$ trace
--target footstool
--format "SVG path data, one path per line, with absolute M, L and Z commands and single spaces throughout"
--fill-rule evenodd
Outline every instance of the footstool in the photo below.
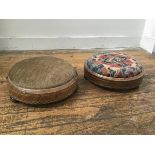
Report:
M 18 101 L 29 104 L 45 104 L 62 100 L 74 93 L 77 88 L 77 84 L 78 76 L 76 71 L 74 67 L 66 61 L 62 59 L 57 58 L 50 56 L 45 56 L 41 57 L 35 57 L 27 59 L 26 59 L 15 64 L 10 70 L 8 74 L 7 81 L 8 81 L 9 93 L 12 100 L 17 101 Z
M 142 65 L 141 65 L 133 58 L 132 58 L 129 56 L 127 54 L 116 51 L 103 51 L 105 52 L 101 52 L 94 55 L 88 59 L 86 61 L 84 65 L 84 77 L 90 81 L 91 82 L 99 86 L 108 88 L 112 89 L 116 89 L 125 90 L 134 88 L 138 87 L 141 83 L 143 78 L 144 73 Z

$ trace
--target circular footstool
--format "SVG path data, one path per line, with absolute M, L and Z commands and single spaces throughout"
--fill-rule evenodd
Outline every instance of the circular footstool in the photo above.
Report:
M 101 52 L 94 55 L 87 60 L 86 61 L 84 67 L 84 77 L 93 83 L 100 86 L 112 89 L 116 89 L 125 90 L 135 88 L 139 86 L 142 81 L 143 77 L 143 67 L 134 59 L 128 56 L 127 54 L 118 52 L 114 52 L 104 51 L 106 52 Z
M 77 73 L 74 67 L 73 67 L 67 62 L 65 60 L 49 56 L 50 57 L 44 56 L 42 57 L 36 57 L 28 59 L 26 59 L 17 63 L 13 66 L 9 72 L 7 77 L 9 89 L 10 96 L 12 100 L 18 101 L 29 104 L 45 104 L 62 100 L 68 97 L 69 96 L 76 90 L 78 77 Z

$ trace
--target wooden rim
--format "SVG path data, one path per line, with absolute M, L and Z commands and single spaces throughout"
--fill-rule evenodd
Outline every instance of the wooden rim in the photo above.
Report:
M 111 89 L 118 90 L 127 90 L 131 89 L 136 88 L 141 84 L 144 74 L 143 72 L 140 74 L 134 77 L 128 78 L 115 78 L 103 76 L 93 72 L 88 68 L 86 64 L 85 63 L 84 70 L 84 77 L 87 79 L 91 82 L 99 86 Z
M 60 101 L 68 97 L 74 93 L 77 88 L 78 77 L 77 72 L 75 76 L 67 83 L 61 86 L 55 87 L 56 88 L 42 89 L 27 89 L 19 87 L 13 84 L 9 78 L 8 76 L 7 80 L 8 78 L 8 83 L 10 96 L 13 100 L 22 102 L 27 104 L 31 104 L 35 105 L 52 103 L 55 102 Z

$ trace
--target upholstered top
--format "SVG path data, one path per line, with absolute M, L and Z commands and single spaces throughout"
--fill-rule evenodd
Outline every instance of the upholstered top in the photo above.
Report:
M 65 84 L 75 77 L 76 75 L 77 77 L 75 69 L 66 61 L 65 60 L 49 56 L 44 56 L 42 57 L 36 57 L 28 59 L 26 59 L 15 64 L 11 69 L 8 75 L 8 76 L 10 80 L 13 84 L 22 88 L 35 89 L 44 89 L 53 88 Z
M 86 61 L 87 66 L 91 71 L 101 75 L 109 77 L 122 78 L 127 78 L 135 76 L 141 73 L 143 69 L 141 65 L 134 59 L 128 56 L 127 54 L 118 52 L 119 51 L 108 52 L 110 51 L 103 51 L 105 52 L 101 52 L 94 55 Z

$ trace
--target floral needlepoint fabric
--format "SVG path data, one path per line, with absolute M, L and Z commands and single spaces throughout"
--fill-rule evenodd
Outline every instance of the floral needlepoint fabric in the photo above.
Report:
M 141 73 L 143 70 L 142 66 L 139 64 L 138 64 L 136 60 L 128 56 L 127 54 L 113 51 L 112 52 L 108 51 L 104 51 L 104 52 L 97 53 L 87 60 L 87 65 L 88 67 L 91 71 L 104 76 L 118 78 L 127 78 L 135 76 Z

